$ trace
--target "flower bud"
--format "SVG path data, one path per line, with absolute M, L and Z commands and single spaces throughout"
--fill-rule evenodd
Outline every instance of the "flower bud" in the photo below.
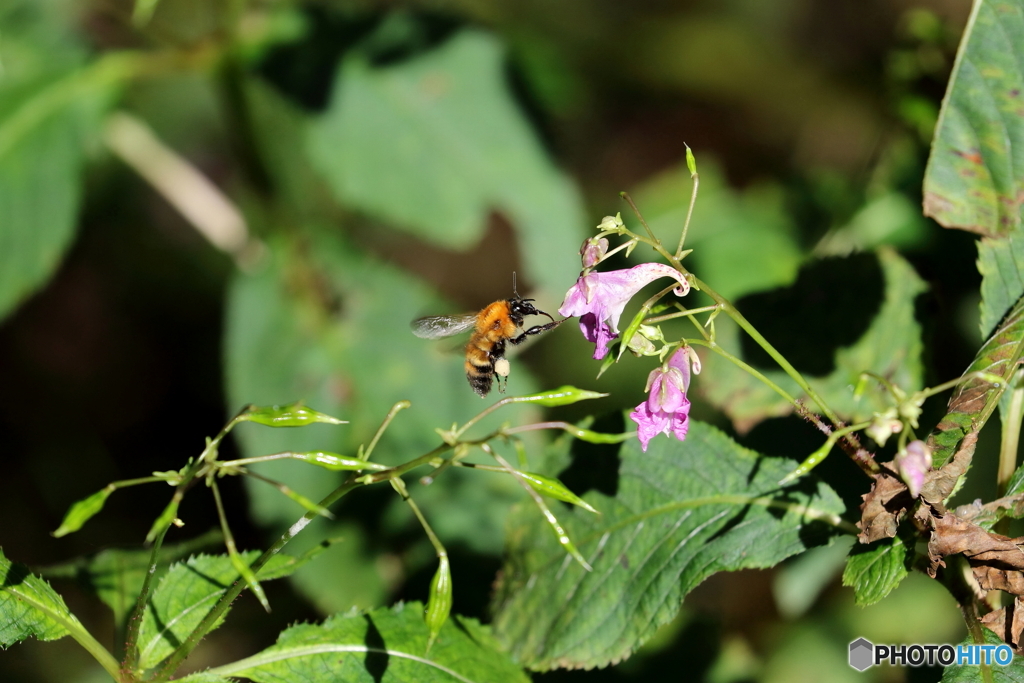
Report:
M 906 448 L 898 453 L 894 462 L 903 480 L 912 496 L 916 498 L 920 493 L 925 482 L 926 476 L 932 465 L 932 454 L 930 448 L 922 441 L 916 440 L 907 444 Z
M 864 430 L 879 446 L 883 446 L 889 437 L 902 431 L 903 425 L 901 421 L 894 416 L 893 411 L 890 410 L 883 414 L 875 414 L 872 424 Z
M 621 218 L 621 214 L 618 213 L 614 216 L 605 216 L 596 228 L 600 231 L 606 231 L 617 230 L 625 226 Z
M 605 238 L 594 239 L 589 237 L 583 244 L 580 251 L 583 268 L 591 268 L 599 263 L 607 252 L 609 244 L 609 241 Z

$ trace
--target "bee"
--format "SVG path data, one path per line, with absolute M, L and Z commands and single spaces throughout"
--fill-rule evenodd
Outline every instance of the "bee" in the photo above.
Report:
M 420 338 L 438 339 L 473 330 L 465 349 L 465 370 L 470 387 L 483 398 L 491 391 L 493 381 L 497 378 L 499 391 L 505 392 L 500 380 L 509 375 L 509 362 L 504 356 L 507 344 L 518 345 L 531 336 L 555 328 L 566 319 L 556 320 L 549 314 L 536 308 L 533 304 L 534 299 L 521 299 L 515 290 L 512 298 L 493 302 L 476 313 L 422 317 L 411 323 L 413 333 Z M 540 315 L 548 317 L 552 322 L 527 328 L 517 335 L 527 315 Z

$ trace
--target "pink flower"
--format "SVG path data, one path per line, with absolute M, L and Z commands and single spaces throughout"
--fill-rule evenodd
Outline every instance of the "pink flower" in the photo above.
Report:
M 652 437 L 662 433 L 667 434 L 671 432 L 680 441 L 685 439 L 688 429 L 688 413 L 691 406 L 686 394 L 690 381 L 690 363 L 688 346 L 677 350 L 663 366 L 656 368 L 650 373 L 645 390 L 649 392 L 648 398 L 638 406 L 630 416 L 638 425 L 638 437 L 645 452 Z
M 602 359 L 607 355 L 609 342 L 618 336 L 617 326 L 625 305 L 639 290 L 652 281 L 662 277 L 672 277 L 681 284 L 674 290 L 677 296 L 683 296 L 689 292 L 689 284 L 681 273 L 667 265 L 656 263 L 644 263 L 629 269 L 603 272 L 592 272 L 582 275 L 568 292 L 558 312 L 565 317 L 580 317 L 580 326 L 586 340 L 596 343 L 593 359 Z

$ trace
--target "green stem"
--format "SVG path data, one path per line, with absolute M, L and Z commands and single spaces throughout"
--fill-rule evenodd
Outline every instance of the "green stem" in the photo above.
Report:
M 369 445 L 364 452 L 361 448 L 357 459 L 367 461 L 383 433 L 397 414 L 401 410 L 411 407 L 411 403 L 407 400 L 402 400 L 393 405 L 375 434 Z
M 698 192 L 699 184 L 699 175 L 695 172 L 690 175 L 693 181 L 693 185 L 690 202 L 677 250 L 675 256 L 678 259 L 682 258 L 683 248 L 690 224 L 693 210 Z
M 1012 391 L 1007 411 L 1001 415 L 1002 419 L 1002 433 L 997 480 L 997 498 L 1006 494 L 1008 484 L 1017 468 L 1017 457 L 1022 418 L 1024 418 L 1024 385 L 1021 380 L 1024 379 L 1024 373 L 1018 372 L 1012 384 Z
M 152 580 L 156 570 L 159 557 L 159 552 L 170 525 L 166 525 L 159 533 L 154 541 L 148 569 L 145 575 L 143 585 L 135 605 L 128 619 L 123 659 L 121 665 L 121 673 L 125 680 L 135 680 L 134 673 L 138 660 L 138 638 L 145 611 L 152 585 Z M 180 498 L 181 485 L 174 495 Z
M 765 384 L 777 393 L 785 400 L 796 407 L 800 406 L 799 400 L 788 393 L 788 392 L 759 371 L 732 354 L 726 351 L 720 346 L 713 342 L 702 342 L 698 340 L 693 340 L 688 342 L 692 345 L 704 346 L 726 359 L 738 367 L 747 372 Z

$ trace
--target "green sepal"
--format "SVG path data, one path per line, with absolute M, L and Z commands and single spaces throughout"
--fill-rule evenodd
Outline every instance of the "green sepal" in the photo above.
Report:
M 623 333 L 620 342 L 620 347 L 616 358 L 616 362 L 621 358 L 629 344 L 630 341 L 641 325 L 643 321 L 649 314 L 649 310 L 642 306 Z
M 617 360 L 621 353 L 617 353 L 611 348 L 610 351 L 605 357 L 596 377 L 598 380 Z
M 247 421 L 273 427 L 300 427 L 315 423 L 338 424 L 347 424 L 347 422 L 331 416 L 306 407 L 299 402 L 282 406 L 251 406 L 236 418 L 236 422 Z
M 387 469 L 387 466 L 354 458 L 345 457 L 335 453 L 326 451 L 308 451 L 310 452 L 294 453 L 293 457 L 302 461 L 320 466 L 333 471 L 350 470 L 371 470 L 378 471 Z
M 430 632 L 427 648 L 428 652 L 450 613 L 452 605 L 452 583 L 448 556 L 444 554 L 439 557 L 439 566 L 431 583 L 428 602 L 425 612 L 425 621 Z
M 52 537 L 59 538 L 78 530 L 93 516 L 102 510 L 106 500 L 115 489 L 109 486 L 93 494 L 72 504 L 58 529 L 52 532 Z
M 177 515 L 179 500 L 176 498 L 172 498 L 171 502 L 167 505 L 160 515 L 154 522 L 146 536 L 146 542 L 150 543 L 166 528 L 173 522 Z
M 565 385 L 557 389 L 519 397 L 512 398 L 512 402 L 527 402 L 549 407 L 554 407 L 574 404 L 579 401 L 606 397 L 609 394 L 579 389 L 573 386 Z
M 517 471 L 520 476 L 535 490 L 540 494 L 579 506 L 595 514 L 600 514 L 597 510 L 580 498 L 559 481 L 536 473 Z

